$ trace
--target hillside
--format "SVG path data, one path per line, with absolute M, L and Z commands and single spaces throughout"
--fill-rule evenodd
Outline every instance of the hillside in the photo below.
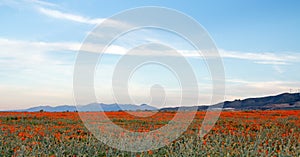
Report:
M 223 102 L 223 109 L 228 110 L 279 110 L 300 109 L 300 93 L 284 93 L 279 95 L 263 97 L 255 98 L 249 98 L 242 100 L 227 101 Z M 178 110 L 178 106 L 173 108 L 163 108 L 159 110 L 166 111 L 173 111 Z M 205 110 L 210 106 L 198 106 L 198 110 Z M 219 103 L 212 106 L 216 109 L 220 108 L 221 103 Z M 192 108 L 190 107 L 184 107 L 184 110 L 189 110 Z

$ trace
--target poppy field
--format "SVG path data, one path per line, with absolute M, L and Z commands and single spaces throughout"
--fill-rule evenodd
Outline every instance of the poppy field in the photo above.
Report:
M 185 132 L 178 138 L 167 145 L 158 149 L 141 152 L 131 152 L 123 151 L 107 146 L 96 138 L 85 126 L 80 117 L 78 112 L 0 112 L 0 156 L 141 156 L 240 156 L 300 156 L 300 110 L 280 110 L 276 111 L 223 111 L 219 119 L 210 131 L 202 138 L 198 136 L 205 113 L 201 111 L 197 112 L 194 119 Z M 119 112 L 105 112 L 106 116 L 115 124 L 125 129 L 136 132 L 150 132 L 166 125 L 174 116 L 177 112 L 158 112 L 149 117 L 138 117 L 121 111 Z M 85 113 L 90 115 L 97 114 L 92 112 Z M 137 114 L 148 114 L 145 112 L 137 112 Z

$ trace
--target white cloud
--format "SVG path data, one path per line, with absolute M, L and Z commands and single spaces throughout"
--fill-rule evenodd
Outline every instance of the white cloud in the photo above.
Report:
M 55 18 L 67 20 L 88 24 L 93 24 L 93 25 L 101 23 L 104 19 L 100 18 L 93 19 L 86 17 L 82 17 L 84 16 L 77 15 L 66 13 L 56 10 L 49 9 L 41 7 L 37 9 L 39 10 L 38 11 L 48 16 Z
M 99 53 L 99 49 L 103 47 L 99 44 L 87 43 L 81 48 L 82 44 L 78 42 L 47 42 L 31 41 L 13 40 L 4 38 L 0 38 L 0 42 L 2 57 L 4 54 L 9 55 L 14 55 L 22 53 L 22 54 L 26 55 L 27 52 L 43 52 L 64 50 L 68 50 L 77 52 L 80 49 L 88 52 L 95 53 Z M 231 51 L 219 49 L 220 57 L 225 58 L 229 58 L 247 60 L 253 61 L 255 63 L 260 64 L 283 65 L 289 64 L 291 63 L 300 62 L 300 53 L 289 53 L 281 52 L 276 53 L 262 52 L 264 53 L 256 52 L 245 52 Z M 117 45 L 110 45 L 105 52 L 108 54 L 125 55 L 129 48 L 124 47 Z M 163 50 L 159 49 L 157 53 L 155 50 L 146 50 L 141 53 L 134 53 L 134 55 L 164 55 L 168 56 L 169 55 L 173 55 L 174 53 L 167 52 L 170 50 Z M 188 57 L 203 57 L 203 55 L 197 51 L 182 50 L 178 50 L 183 56 Z M 24 54 L 24 50 L 29 50 L 27 51 Z
M 70 51 L 77 52 L 80 50 L 92 53 L 99 53 L 99 49 L 103 47 L 98 44 L 87 43 L 83 45 L 79 42 L 51 42 L 31 41 L 17 40 L 4 38 L 0 38 L 0 47 L 1 55 L 0 57 L 26 57 L 26 56 L 31 58 L 33 57 L 29 55 L 31 54 L 41 54 L 45 52 L 49 52 Z M 123 47 L 116 45 L 111 45 L 106 49 L 105 53 L 109 54 L 122 55 L 126 54 L 127 49 Z
M 32 42 L 28 41 L 12 40 L 0 38 L 0 53 L 1 51 L 0 60 L 0 65 L 1 75 L 3 79 L 10 80 L 14 79 L 25 80 L 34 80 L 51 82 L 50 80 L 58 81 L 65 80 L 61 77 L 68 75 L 69 77 L 72 73 L 72 67 L 73 61 L 68 60 L 68 58 L 72 58 L 72 55 L 65 58 L 50 58 L 46 52 L 51 52 L 60 53 L 71 50 L 72 51 L 76 51 L 80 45 L 70 42 L 62 43 Z
M 296 52 L 278 52 L 274 53 L 266 52 L 253 52 L 233 51 L 221 49 L 218 49 L 221 58 L 229 58 L 236 59 L 253 61 L 254 63 L 261 64 L 280 65 L 285 65 L 294 62 L 300 62 L 300 53 Z M 198 53 L 198 51 L 190 50 L 180 50 L 178 51 L 185 55 L 183 56 L 196 57 L 201 57 L 205 56 L 201 53 Z M 207 57 L 217 57 L 214 55 L 209 55 L 209 51 Z
M 43 1 L 39 0 L 25 0 L 23 1 L 27 2 L 39 5 L 48 6 L 52 7 L 56 7 L 59 6 L 53 3 Z
M 16 40 L 4 38 L 0 38 L 0 43 L 2 54 L 8 54 L 15 55 L 11 53 L 21 53 L 25 54 L 28 52 L 41 52 L 59 50 L 69 50 L 76 51 L 79 49 L 80 45 L 80 43 L 74 42 L 50 42 L 30 41 Z
M 300 54 L 296 52 L 291 53 L 293 52 L 288 53 L 284 52 L 271 53 L 267 52 L 250 52 L 252 53 L 247 52 L 231 51 L 220 49 L 219 48 L 219 57 L 220 57 L 223 58 L 229 58 L 243 60 L 248 60 L 253 62 L 254 63 L 258 64 L 279 65 L 288 65 L 288 64 L 300 62 Z M 151 55 L 170 56 L 174 56 L 174 53 L 168 52 L 170 50 L 146 50 L 142 52 L 144 53 L 137 53 L 134 55 Z M 182 56 L 189 57 L 204 57 L 203 53 L 199 53 L 198 51 L 192 50 L 177 50 Z M 125 52 L 127 51 L 117 52 L 116 52 L 111 51 L 106 53 L 111 53 L 123 55 L 127 53 Z M 210 53 L 212 54 L 207 53 L 205 57 L 218 57 L 218 56 L 214 55 L 216 53 Z M 127 50 L 124 47 L 123 50 Z M 89 49 L 92 50 L 92 48 Z
M 280 65 L 284 65 L 289 64 L 293 62 L 300 62 L 300 57 L 299 53 L 277 52 L 278 53 L 264 52 L 252 52 L 232 51 L 230 50 L 218 49 L 221 58 L 229 58 L 246 60 L 253 61 L 253 63 L 259 64 Z M 88 24 L 97 24 L 101 23 L 105 19 L 101 18 L 95 18 L 95 19 L 82 16 L 63 12 L 57 10 L 47 9 L 39 6 L 38 11 L 48 16 L 55 18 L 73 21 L 76 22 Z M 178 50 L 181 54 L 187 57 L 203 57 L 203 54 L 199 53 L 199 51 L 191 50 L 186 50 L 182 49 Z M 114 45 L 112 49 L 110 46 L 108 53 L 115 54 L 124 55 L 128 49 L 124 47 Z M 112 26 L 123 27 L 127 27 L 130 25 L 123 23 L 116 21 L 110 20 Z M 86 46 L 89 52 L 97 52 L 99 46 L 94 45 L 90 44 Z M 151 51 L 147 52 L 143 52 L 142 54 L 136 54 L 139 55 L 151 55 L 154 53 Z M 148 42 L 153 42 L 158 43 L 163 42 L 159 40 L 153 39 Z M 167 51 L 159 53 L 161 55 L 167 55 L 171 54 L 167 52 Z M 93 34 L 95 37 L 99 35 L 104 35 L 99 33 L 97 34 Z M 211 55 L 209 57 L 216 57 Z M 168 45 L 171 46 L 177 46 L 175 45 Z
M 96 25 L 101 23 L 104 22 L 105 26 L 110 27 L 116 29 L 128 29 L 132 27 L 129 23 L 123 21 L 119 21 L 111 19 L 103 18 L 90 18 L 85 16 L 73 14 L 74 13 L 68 13 L 57 10 L 41 7 L 37 7 L 37 11 L 49 17 L 55 18 L 57 19 L 66 20 L 74 22 L 92 25 Z M 99 34 L 97 35 L 101 35 L 103 34 Z
M 80 45 L 79 43 L 71 42 L 41 42 L 29 41 L 15 40 L 0 38 L 0 50 L 1 54 L 0 57 L 0 61 L 1 69 L 19 70 L 30 69 L 34 69 L 51 64 L 52 65 L 70 64 L 71 63 L 66 63 L 62 60 L 53 60 L 46 56 L 46 52 L 52 52 L 59 53 L 69 51 L 75 51 L 75 52 L 79 49 Z
M 277 66 L 284 65 L 296 62 L 300 62 L 300 54 L 296 52 L 290 52 L 292 53 L 284 52 L 278 52 L 274 53 L 268 52 L 249 52 L 233 51 L 229 50 L 219 49 L 220 56 L 224 58 L 229 58 L 246 60 L 253 61 L 253 63 L 262 64 L 268 64 Z M 100 23 L 107 19 L 104 18 L 91 18 L 79 15 L 64 12 L 57 10 L 46 8 L 44 7 L 59 7 L 58 5 L 53 3 L 39 0 L 27 0 L 17 1 L 13 0 L 9 1 L 5 0 L 0 2 L 0 3 L 4 4 L 9 5 L 23 6 L 27 1 L 32 7 L 32 3 L 36 7 L 39 12 L 47 16 L 54 18 L 72 21 L 80 23 L 95 25 Z M 34 48 L 29 51 L 40 51 L 44 49 L 48 51 L 51 49 L 57 50 L 64 49 L 75 51 L 79 50 L 81 44 L 73 42 L 57 42 L 52 43 L 38 42 L 14 41 L 6 41 L 6 39 L 0 39 L 0 45 L 2 46 L 1 50 L 6 50 L 6 47 L 11 50 L 23 50 L 27 47 L 31 47 Z M 128 49 L 124 47 L 116 45 L 112 45 L 106 53 L 113 54 L 124 55 Z M 199 55 L 198 51 L 188 50 L 177 50 L 187 57 L 204 57 Z M 86 46 L 88 52 L 97 52 L 99 46 L 90 44 Z M 128 27 L 128 24 L 117 21 L 109 20 L 114 26 L 123 27 Z M 152 55 L 151 51 L 145 52 L 141 55 Z M 161 42 L 160 40 L 152 39 L 151 41 L 157 42 Z M 9 45 L 16 45 L 16 47 L 12 46 L 11 48 Z M 163 53 L 159 53 L 168 55 L 169 53 Z M 102 34 L 97 33 L 101 36 Z M 277 67 L 277 71 L 279 68 Z
M 38 84 L 45 88 L 36 87 L 34 91 L 43 93 L 43 89 L 45 95 L 51 95 L 51 92 L 55 92 L 55 90 L 58 86 L 63 87 L 63 85 L 72 86 L 68 83 L 72 81 L 72 64 L 65 66 L 60 66 L 65 62 L 62 60 L 58 61 L 47 58 L 47 56 L 43 56 L 43 52 L 54 52 L 59 53 L 59 51 L 70 51 L 77 52 L 81 45 L 79 42 L 44 42 L 32 41 L 12 40 L 4 38 L 0 38 L 0 52 L 1 50 L 0 63 L 2 69 L 20 69 L 24 71 L 21 73 L 7 73 L 3 70 L 0 76 L 4 79 L 16 79 L 16 84 L 22 84 L 25 79 L 31 83 Z M 227 100 L 230 100 L 240 98 L 245 98 L 251 96 L 260 96 L 280 93 L 284 91 L 288 92 L 289 90 L 300 86 L 300 82 L 276 81 L 266 81 L 256 82 L 244 80 L 232 79 L 227 80 Z M 299 61 L 297 53 L 288 53 L 286 56 L 284 53 L 276 54 L 265 53 L 261 54 L 247 53 L 245 56 L 242 52 L 228 53 L 222 49 L 221 53 L 222 57 L 257 61 L 264 62 L 270 61 L 271 62 L 284 62 L 286 63 Z M 27 101 L 26 91 L 30 91 L 32 84 L 26 85 L 26 89 L 20 88 L 12 88 L 15 90 L 10 89 L 11 84 L 2 88 L 4 92 L 11 91 L 10 94 L 18 94 L 18 90 L 24 92 L 19 94 L 23 96 L 21 100 L 13 102 L 10 98 L 5 101 L 16 105 L 22 102 L 25 98 L 27 102 L 26 104 L 30 104 L 29 95 Z M 120 55 L 125 54 L 127 49 L 120 46 L 114 45 L 107 50 L 107 53 Z M 56 96 L 47 97 L 47 101 L 48 101 L 54 104 L 60 104 L 69 101 L 62 98 L 60 100 L 54 101 Z M 201 100 L 200 104 L 205 104 L 209 103 L 210 95 L 202 94 L 200 96 Z M 96 52 L 98 46 L 90 44 L 86 50 L 90 52 Z M 206 93 L 210 89 L 209 87 L 205 88 L 202 85 L 201 88 L 206 89 L 202 93 Z M 30 99 L 34 99 L 34 93 L 31 94 Z M 37 101 L 32 100 L 32 104 L 36 104 Z M 45 89 L 51 90 L 48 94 Z M 69 87 L 67 92 L 72 91 Z M 13 61 L 8 58 L 14 58 Z M 38 101 L 39 105 L 42 101 Z M 65 91 L 61 91 L 62 94 Z
M 12 8 L 23 9 L 30 9 L 30 10 L 35 7 L 39 6 L 54 7 L 58 8 L 59 6 L 57 4 L 49 2 L 38 0 L 1 0 L 0 2 L 0 6 L 2 5 L 7 6 Z
M 259 64 L 263 64 L 278 65 L 285 65 L 290 64 L 288 62 L 290 61 L 285 60 L 287 61 L 255 61 L 253 62 Z
M 299 53 L 290 53 L 282 52 L 278 53 L 262 52 L 247 52 L 231 51 L 220 49 L 219 51 L 222 57 L 238 59 L 249 60 L 256 62 L 254 63 L 263 64 L 282 65 L 287 64 L 290 62 L 298 62 L 300 61 L 300 57 Z

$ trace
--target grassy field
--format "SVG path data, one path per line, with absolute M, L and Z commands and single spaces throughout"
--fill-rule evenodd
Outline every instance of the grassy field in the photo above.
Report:
M 201 139 L 198 135 L 205 112 L 197 112 L 194 120 L 184 134 L 174 141 L 167 145 L 159 149 L 136 153 L 121 151 L 107 146 L 98 140 L 86 129 L 77 112 L 50 113 L 46 112 L 27 113 L 11 112 L 0 112 L 0 156 L 300 156 L 300 110 L 292 110 L 288 111 L 228 111 L 222 112 L 220 118 L 210 132 Z M 175 112 L 159 112 L 152 116 L 147 118 L 133 116 L 124 112 L 106 112 L 106 115 L 116 124 L 126 129 L 137 132 L 148 132 L 166 125 L 174 116 Z M 90 115 L 95 113 L 86 113 Z

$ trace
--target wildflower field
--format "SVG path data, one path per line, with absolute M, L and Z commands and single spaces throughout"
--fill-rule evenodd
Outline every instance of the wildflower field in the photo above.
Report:
M 136 153 L 117 150 L 106 145 L 95 138 L 93 134 L 86 129 L 77 112 L 55 112 L 51 113 L 47 112 L 0 112 L 0 156 L 300 156 L 300 110 L 293 110 L 285 111 L 223 111 L 215 126 L 202 138 L 198 136 L 199 131 L 205 112 L 199 111 L 188 128 L 179 138 L 167 145 L 159 149 Z M 164 126 L 173 118 L 176 112 L 158 112 L 150 117 L 136 117 L 124 112 L 105 112 L 111 121 L 125 129 L 137 132 L 148 132 Z M 92 112 L 87 114 L 96 114 Z M 141 112 L 138 114 L 147 114 Z

